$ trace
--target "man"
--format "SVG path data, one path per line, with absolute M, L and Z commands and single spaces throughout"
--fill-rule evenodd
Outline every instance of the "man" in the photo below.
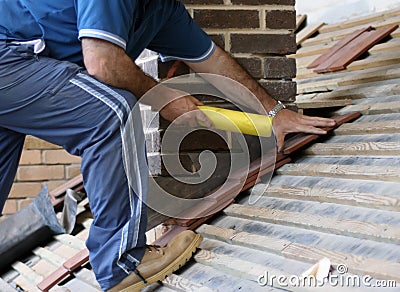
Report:
M 302 116 L 282 108 L 226 53 L 215 45 L 203 31 L 194 23 L 181 3 L 175 0 L 64 0 L 60 1 L 44 0 L 0 0 L 0 93 L 0 211 L 3 207 L 11 187 L 22 149 L 25 135 L 32 135 L 62 146 L 70 153 L 82 157 L 82 170 L 85 186 L 94 218 L 87 244 L 90 254 L 90 261 L 101 288 L 105 290 L 118 291 L 127 288 L 138 289 L 149 283 L 162 279 L 187 261 L 201 241 L 201 237 L 189 231 L 176 236 L 165 249 L 145 245 L 146 213 L 143 201 L 147 190 L 146 153 L 139 112 L 134 115 L 134 125 L 131 135 L 135 157 L 132 168 L 135 172 L 134 189 L 128 180 L 124 166 L 123 141 L 121 132 L 136 101 L 150 89 L 157 85 L 156 81 L 144 74 L 133 62 L 145 47 L 160 53 L 162 60 L 182 60 L 195 71 L 223 75 L 238 81 L 251 90 L 260 101 L 267 111 L 276 115 L 273 125 L 279 148 L 282 148 L 285 135 L 292 132 L 302 132 L 324 134 L 318 127 L 333 126 L 334 120 Z M 170 121 L 195 109 L 201 103 L 192 96 L 188 95 L 171 102 L 160 110 L 161 115 Z M 192 125 L 197 119 L 209 123 L 203 114 L 188 115 L 187 122 Z M 162 98 L 169 99 L 176 95 L 176 91 L 165 87 L 162 91 Z

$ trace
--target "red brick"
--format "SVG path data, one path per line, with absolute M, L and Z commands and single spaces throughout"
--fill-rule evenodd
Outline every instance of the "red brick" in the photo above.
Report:
M 210 37 L 214 43 L 222 48 L 226 47 L 225 46 L 225 38 L 223 34 L 209 34 Z
M 266 27 L 270 29 L 295 29 L 296 27 L 296 16 L 295 11 L 281 10 L 274 10 L 270 11 L 266 11 Z
M 18 181 L 39 181 L 46 180 L 63 179 L 64 177 L 64 166 L 60 165 L 46 166 L 48 165 L 43 165 L 39 166 L 20 166 L 17 172 L 17 177 Z
M 264 78 L 278 79 L 283 78 L 294 78 L 296 75 L 296 63 L 295 59 L 283 57 L 268 57 L 264 58 Z
M 17 203 L 18 207 L 18 210 L 20 210 L 32 203 L 34 199 L 32 198 L 27 198 L 29 199 L 20 200 L 19 199 Z
M 10 199 L 6 201 L 2 213 L 3 214 L 7 215 L 8 214 L 13 214 L 17 212 L 17 200 L 11 199 L 10 201 Z
M 71 179 L 75 177 L 80 174 L 80 165 L 78 164 L 79 165 L 73 164 L 75 165 L 66 166 L 66 177 L 67 179 Z
M 197 23 L 203 28 L 215 29 L 238 28 L 257 28 L 260 26 L 259 15 L 259 10 L 213 10 L 209 9 L 205 10 L 194 10 L 194 18 Z
M 32 136 L 27 136 L 25 140 L 24 147 L 24 149 L 58 149 L 63 148 L 59 146 L 42 140 Z
M 47 186 L 49 191 L 51 191 L 64 184 L 68 181 L 66 180 L 53 180 L 51 181 L 47 181 L 42 183 L 43 187 L 46 186 Z
M 41 151 L 39 150 L 23 150 L 19 164 L 21 165 L 25 165 L 40 164 L 41 162 Z
M 296 52 L 297 48 L 295 38 L 293 34 L 285 34 L 281 35 L 277 34 L 231 34 L 231 53 L 246 53 L 277 54 L 284 55 Z
M 183 3 L 186 4 L 204 5 L 217 4 L 223 4 L 224 2 L 224 0 L 182 0 Z
M 236 57 L 237 62 L 252 76 L 255 78 L 260 79 L 258 78 L 263 78 L 262 67 L 262 61 L 260 58 L 254 57 L 244 58 L 246 57 Z
M 21 183 L 18 182 L 14 183 L 10 192 L 10 198 L 18 198 L 35 197 L 40 191 L 42 187 L 41 183 Z
M 292 5 L 292 7 L 295 3 L 295 0 L 231 0 L 232 4 L 254 5 Z
M 44 163 L 47 164 L 70 164 L 79 163 L 81 162 L 81 158 L 77 156 L 74 156 L 70 154 L 64 150 L 44 150 L 43 153 Z
M 288 81 L 276 81 L 264 80 L 260 80 L 259 82 L 273 98 L 281 101 L 285 101 L 290 102 L 295 101 L 296 93 L 297 89 L 296 82 Z

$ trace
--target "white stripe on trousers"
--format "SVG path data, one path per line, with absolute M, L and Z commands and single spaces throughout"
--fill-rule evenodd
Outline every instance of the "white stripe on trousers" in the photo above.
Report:
M 108 106 L 115 112 L 121 123 L 121 134 L 123 163 L 125 171 L 127 175 L 131 213 L 131 217 L 137 214 L 133 233 L 132 246 L 127 246 L 127 237 L 129 230 L 123 229 L 119 253 L 119 258 L 121 258 L 123 253 L 135 247 L 138 240 L 140 225 L 140 221 L 142 214 L 142 203 L 143 197 L 141 175 L 138 159 L 137 148 L 135 137 L 135 130 L 131 118 L 131 109 L 124 97 L 109 87 L 89 76 L 81 73 L 76 76 L 81 78 L 95 86 L 100 88 L 106 92 L 120 103 L 126 111 L 128 115 L 125 123 L 123 111 L 119 108 L 117 104 L 111 100 L 106 96 L 102 94 L 92 87 L 75 78 L 70 81 L 73 84 L 84 90 Z M 133 151 L 135 155 L 134 159 L 129 159 L 130 155 L 126 155 L 130 148 L 126 144 L 125 138 L 126 134 L 132 144 Z M 131 186 L 136 188 L 135 192 L 139 199 L 137 208 L 134 211 L 133 200 L 133 196 Z M 132 173 L 131 169 L 133 165 L 136 181 L 136 185 L 133 184 L 128 173 Z M 124 264 L 118 261 L 118 265 L 126 272 L 128 272 Z M 130 256 L 129 258 L 134 258 Z

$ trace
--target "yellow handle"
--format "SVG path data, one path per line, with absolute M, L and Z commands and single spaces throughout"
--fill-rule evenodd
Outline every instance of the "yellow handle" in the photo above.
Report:
M 207 106 L 197 106 L 210 120 L 213 123 L 215 128 L 217 129 L 234 132 L 240 132 L 244 134 L 267 137 L 270 137 L 272 133 L 272 124 L 273 118 L 267 116 L 225 109 Z

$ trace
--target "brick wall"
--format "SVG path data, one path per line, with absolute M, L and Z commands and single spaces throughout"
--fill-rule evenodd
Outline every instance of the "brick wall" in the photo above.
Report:
M 286 58 L 285 55 L 296 52 L 296 42 L 293 32 L 296 20 L 294 5 L 295 0 L 182 0 L 197 23 L 206 30 L 215 42 L 234 56 L 237 60 L 273 97 L 282 101 L 294 102 L 296 93 L 296 84 L 290 80 L 296 76 L 296 67 L 295 60 Z M 161 65 L 160 72 L 165 74 L 172 62 Z M 184 73 L 185 69 L 179 72 Z
M 14 213 L 28 204 L 32 202 L 33 199 L 39 192 L 44 185 L 48 185 L 49 189 L 53 189 L 79 174 L 81 158 L 69 154 L 60 147 L 33 137 L 29 136 L 26 139 L 19 166 L 12 189 L 3 211 L 4 215 Z
M 296 17 L 294 6 L 294 0 L 182 0 L 197 23 L 210 35 L 214 42 L 233 55 L 242 66 L 276 99 L 289 103 L 295 101 L 296 91 L 296 83 L 291 80 L 296 74 L 296 67 L 295 60 L 286 58 L 286 55 L 296 52 L 296 43 L 294 33 Z M 195 186 L 182 185 L 168 175 L 179 175 L 179 173 L 166 173 L 163 163 L 163 156 L 153 152 L 149 162 L 152 173 L 158 175 L 156 180 L 165 189 L 178 196 L 193 197 L 206 194 L 207 190 L 215 188 L 225 181 L 230 165 L 230 151 L 240 151 L 235 143 L 237 134 L 226 132 L 220 136 L 228 136 L 229 145 L 216 135 L 207 131 L 196 131 L 186 137 L 180 148 L 179 158 L 186 170 L 198 170 L 199 165 L 198 154 L 205 149 L 213 151 L 217 160 L 218 167 L 210 180 Z M 246 136 L 250 158 L 254 159 L 259 156 L 260 146 L 260 140 L 252 136 Z M 159 74 L 160 80 L 166 78 L 175 61 L 165 63 L 159 63 Z M 181 63 L 175 71 L 175 75 L 182 75 L 190 72 L 187 66 Z M 215 102 L 218 98 L 207 96 L 196 96 L 206 104 Z M 218 107 L 232 107 L 227 103 L 218 101 Z M 168 125 L 161 120 L 161 130 Z

